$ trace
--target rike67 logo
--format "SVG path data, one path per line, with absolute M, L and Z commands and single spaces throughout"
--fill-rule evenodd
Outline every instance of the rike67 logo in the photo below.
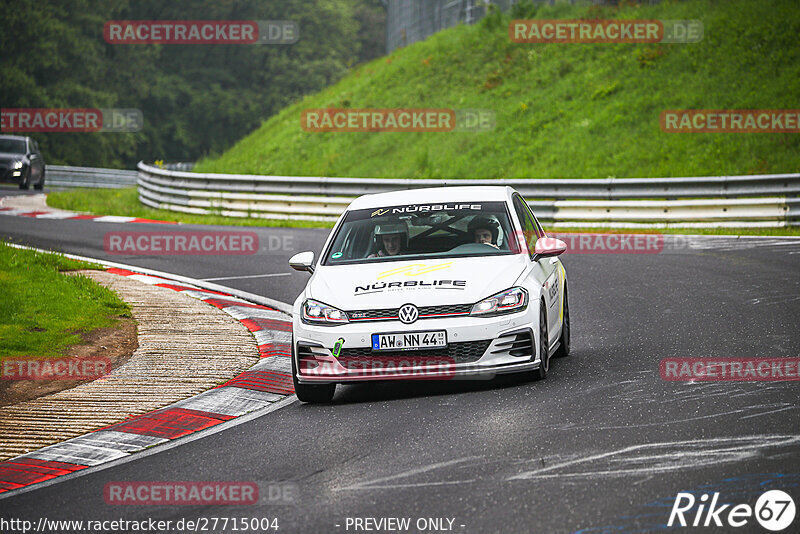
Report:
M 753 519 L 765 529 L 776 532 L 787 529 L 794 521 L 796 513 L 795 503 L 790 495 L 780 490 L 771 490 L 760 495 L 753 508 L 747 504 L 720 503 L 720 493 L 716 492 L 711 495 L 704 493 L 697 499 L 693 493 L 678 493 L 672 508 L 667 525 L 669 527 L 677 526 L 688 527 L 738 527 L 750 526 L 747 531 L 752 532 Z

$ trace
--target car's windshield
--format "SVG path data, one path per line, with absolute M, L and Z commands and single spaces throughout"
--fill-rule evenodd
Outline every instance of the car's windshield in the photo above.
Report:
M 332 265 L 387 261 L 402 259 L 414 259 L 512 254 L 518 252 L 516 241 L 509 238 L 513 233 L 505 202 L 474 201 L 439 204 L 414 204 L 348 211 L 322 263 Z
M 25 141 L 17 139 L 0 138 L 0 152 L 3 153 L 26 154 L 26 148 Z

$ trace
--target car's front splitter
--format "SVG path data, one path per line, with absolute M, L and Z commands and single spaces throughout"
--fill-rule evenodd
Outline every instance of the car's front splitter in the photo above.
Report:
M 312 363 L 305 359 L 300 361 L 301 372 L 297 373 L 297 382 L 307 384 L 334 383 L 353 383 L 369 381 L 400 380 L 488 380 L 500 374 L 530 371 L 539 369 L 539 361 L 524 360 L 515 363 L 493 364 L 482 364 L 478 363 L 453 365 L 445 362 L 429 365 L 404 365 L 403 360 L 386 362 L 374 360 L 360 368 L 355 368 L 351 365 L 346 367 L 334 357 L 316 356 Z M 406 361 L 413 362 L 415 357 L 409 355 Z

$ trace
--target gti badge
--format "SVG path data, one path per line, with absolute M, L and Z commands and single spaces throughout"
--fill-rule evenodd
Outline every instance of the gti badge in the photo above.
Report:
M 399 318 L 402 323 L 407 324 L 412 324 L 418 319 L 419 315 L 418 309 L 413 305 L 411 304 L 407 304 L 402 306 L 399 310 Z

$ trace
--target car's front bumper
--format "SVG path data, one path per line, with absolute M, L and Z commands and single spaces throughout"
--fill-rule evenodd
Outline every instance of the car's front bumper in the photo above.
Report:
M 295 315 L 294 324 L 294 348 L 296 377 L 299 383 L 341 383 L 380 380 L 413 380 L 488 379 L 498 374 L 518 372 L 537 369 L 540 362 L 535 358 L 538 341 L 532 325 L 538 324 L 538 309 L 529 307 L 525 311 L 509 315 L 487 318 L 465 316 L 461 317 L 420 320 L 409 326 L 396 321 L 353 323 L 331 327 L 304 324 Z M 447 334 L 448 349 L 421 350 L 374 354 L 371 349 L 371 334 L 378 333 L 430 331 L 445 330 Z M 344 340 L 338 359 L 332 352 L 338 339 Z
M 19 184 L 23 181 L 25 168 L 21 168 L 15 169 L 13 168 L 0 166 L 0 183 L 10 183 Z

